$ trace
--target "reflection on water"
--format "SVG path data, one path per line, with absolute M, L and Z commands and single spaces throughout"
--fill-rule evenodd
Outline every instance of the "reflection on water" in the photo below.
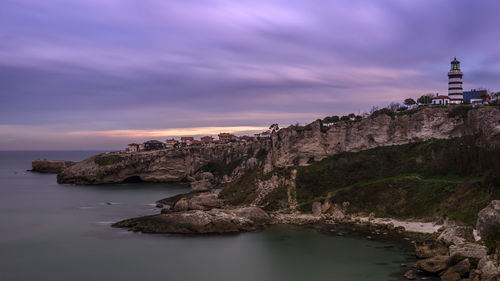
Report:
M 30 166 L 31 160 L 39 158 L 79 160 L 94 153 L 88 152 L 0 152 L 0 280 L 172 280 L 264 280 L 394 280 L 390 275 L 400 271 L 399 264 L 406 261 L 407 252 L 399 246 L 392 247 L 388 244 L 364 239 L 323 235 L 313 230 L 294 227 L 274 227 L 262 232 L 220 236 L 216 235 L 199 236 L 157 235 L 140 234 L 110 227 L 111 223 L 124 218 L 159 213 L 154 203 L 158 199 L 189 191 L 188 186 L 177 184 L 156 184 L 134 183 L 92 186 L 58 185 L 55 176 L 25 172 Z

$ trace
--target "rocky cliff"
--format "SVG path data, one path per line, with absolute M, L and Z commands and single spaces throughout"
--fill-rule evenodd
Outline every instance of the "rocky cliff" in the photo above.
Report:
M 131 180 L 162 182 L 184 181 L 201 172 L 213 172 L 218 182 L 234 181 L 256 166 L 267 174 L 276 169 L 298 165 L 303 166 L 326 157 L 343 152 L 359 151 L 381 146 L 388 146 L 428 140 L 433 138 L 444 139 L 473 135 L 480 139 L 482 145 L 496 148 L 500 147 L 500 109 L 492 107 L 481 108 L 449 107 L 447 108 L 424 108 L 415 112 L 390 116 L 384 114 L 355 121 L 342 121 L 326 127 L 318 120 L 306 126 L 291 126 L 272 133 L 272 138 L 248 143 L 236 143 L 211 147 L 189 148 L 133 153 L 113 153 L 94 156 L 63 170 L 58 176 L 58 182 L 63 183 L 88 184 L 115 183 Z

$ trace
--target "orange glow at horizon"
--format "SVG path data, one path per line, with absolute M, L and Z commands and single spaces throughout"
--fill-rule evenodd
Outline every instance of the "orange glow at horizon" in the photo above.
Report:
M 161 129 L 151 130 L 118 130 L 96 131 L 77 131 L 67 132 L 66 135 L 81 136 L 104 136 L 114 138 L 120 138 L 127 137 L 131 138 L 154 137 L 165 137 L 207 135 L 216 135 L 222 132 L 230 133 L 247 132 L 258 132 L 267 130 L 267 127 L 245 126 L 235 126 L 233 127 L 204 127 L 182 128 Z

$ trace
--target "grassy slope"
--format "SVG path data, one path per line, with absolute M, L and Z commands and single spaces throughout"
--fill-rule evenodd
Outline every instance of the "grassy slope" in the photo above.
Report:
M 350 201 L 350 211 L 374 212 L 379 216 L 388 216 L 406 218 L 430 218 L 443 215 L 468 224 L 474 224 L 477 212 L 491 200 L 500 198 L 498 171 L 500 171 L 500 151 L 486 151 L 476 146 L 473 137 L 445 140 L 432 140 L 420 143 L 384 147 L 353 153 L 344 153 L 330 157 L 306 167 L 299 167 L 297 177 L 297 198 L 300 210 L 309 211 L 312 201 L 328 200 L 336 202 Z

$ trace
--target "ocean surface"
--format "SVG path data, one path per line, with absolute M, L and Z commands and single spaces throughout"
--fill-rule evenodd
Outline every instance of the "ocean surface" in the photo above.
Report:
M 115 280 L 125 281 L 152 280 L 187 281 L 203 280 L 232 281 L 324 280 L 351 281 L 365 280 L 376 281 L 398 280 L 401 272 L 400 264 L 408 261 L 409 249 L 403 245 L 352 237 L 321 234 L 311 229 L 280 226 L 272 227 L 264 231 L 231 235 L 186 236 L 132 233 L 126 230 L 109 227 L 111 222 L 135 216 L 158 213 L 159 209 L 155 208 L 154 202 L 159 199 L 191 191 L 186 185 L 133 183 L 115 185 L 81 186 L 57 184 L 55 175 L 26 172 L 34 159 L 51 159 L 80 160 L 97 153 L 86 151 L 58 152 L 44 151 L 0 152 L 0 277 L 1 281 Z

